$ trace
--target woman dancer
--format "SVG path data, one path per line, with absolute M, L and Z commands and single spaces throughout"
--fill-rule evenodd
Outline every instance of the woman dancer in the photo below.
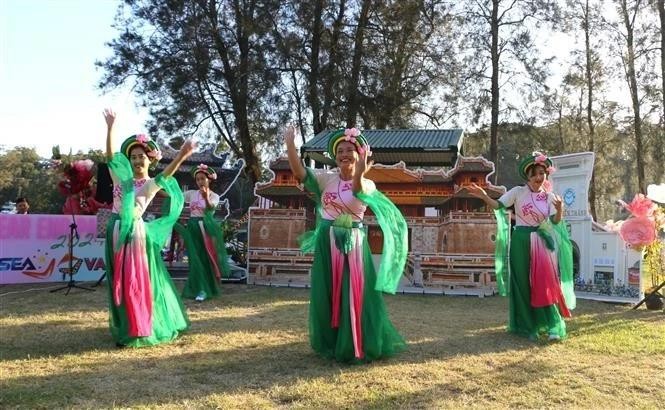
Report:
M 190 209 L 190 215 L 186 229 L 179 224 L 177 230 L 184 237 L 189 259 L 189 275 L 183 291 L 183 297 L 202 301 L 208 298 L 217 297 L 220 293 L 220 281 L 222 277 L 227 277 L 230 270 L 223 235 L 220 226 L 213 218 L 215 210 L 220 200 L 219 196 L 210 190 L 210 182 L 216 180 L 217 175 L 214 169 L 204 164 L 199 165 L 191 170 L 199 190 L 186 190 L 184 197 Z
M 118 346 L 143 347 L 171 341 L 189 327 L 188 317 L 168 272 L 160 256 L 160 252 L 183 207 L 183 194 L 172 175 L 184 160 L 191 155 L 195 145 L 190 141 L 185 143 L 175 159 L 155 179 L 148 177 L 148 169 L 161 159 L 161 153 L 156 143 L 143 134 L 134 135 L 126 139 L 122 144 L 120 152 L 113 154 L 113 127 L 116 116 L 114 112 L 107 109 L 104 114 L 107 125 L 106 154 L 113 183 L 113 202 L 112 215 L 108 222 L 105 251 L 109 293 L 110 329 L 113 338 Z M 152 222 L 144 223 L 141 217 L 159 189 L 165 190 L 171 199 L 168 212 Z
M 563 317 L 571 317 L 570 309 L 575 308 L 575 297 L 573 289 L 572 258 L 572 246 L 565 225 L 562 221 L 563 205 L 561 197 L 545 190 L 549 183 L 546 177 L 554 171 L 551 160 L 539 152 L 535 152 L 519 163 L 518 172 L 527 183 L 523 186 L 514 187 L 497 200 L 490 198 L 483 189 L 475 184 L 469 188 L 471 194 L 481 199 L 489 206 L 497 211 L 497 279 L 501 293 L 509 295 L 509 318 L 508 331 L 536 341 L 543 332 L 551 342 L 566 337 L 566 327 Z M 508 242 L 509 227 L 504 209 L 514 205 L 516 225 Z M 504 266 L 503 261 L 509 241 L 509 266 Z
M 315 197 L 317 202 L 317 229 L 305 235 L 300 243 L 303 251 L 315 251 L 311 275 L 311 291 L 309 315 L 309 334 L 311 347 L 322 356 L 344 362 L 365 362 L 393 355 L 406 348 L 406 343 L 389 320 L 381 292 L 394 293 L 402 276 L 407 254 L 407 228 L 404 218 L 396 207 L 376 189 L 374 183 L 364 177 L 373 164 L 368 163 L 369 147 L 363 135 L 355 128 L 334 132 L 329 140 L 328 151 L 337 164 L 337 169 L 328 171 L 306 168 L 302 165 L 295 146 L 295 128 L 289 125 L 285 134 L 289 163 L 293 173 Z M 368 204 L 376 217 L 384 234 L 383 258 L 380 271 L 376 273 L 367 241 L 367 231 L 363 224 L 363 215 Z

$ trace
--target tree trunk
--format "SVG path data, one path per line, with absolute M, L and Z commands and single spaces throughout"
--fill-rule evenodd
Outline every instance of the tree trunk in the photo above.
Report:
M 227 45 L 219 34 L 217 14 L 217 8 L 215 2 L 210 2 L 208 12 L 211 24 L 211 35 L 214 41 L 214 46 L 223 64 L 223 75 L 228 87 L 235 120 L 235 125 L 242 150 L 242 155 L 246 164 L 246 172 L 252 184 L 261 179 L 261 164 L 251 137 L 249 127 L 249 120 L 247 111 L 248 95 L 248 81 L 249 39 L 245 24 L 247 17 L 240 8 L 239 4 L 235 4 L 236 23 L 237 21 L 236 38 L 239 55 L 238 67 L 232 67 Z
M 334 95 L 333 94 L 333 86 L 335 83 L 335 67 L 341 67 L 340 55 L 338 47 L 344 20 L 345 10 L 345 0 L 341 0 L 339 6 L 339 13 L 333 24 L 333 30 L 330 43 L 330 60 L 324 74 L 325 77 L 323 95 L 324 94 L 323 108 L 321 122 L 322 129 L 328 129 L 328 119 L 331 109 Z
M 359 104 L 358 91 L 360 76 L 361 61 L 363 56 L 363 44 L 365 31 L 368 23 L 371 0 L 363 0 L 354 40 L 354 52 L 352 65 L 351 80 L 349 86 L 347 100 L 347 105 L 346 127 L 356 127 L 356 121 L 359 109 Z
M 323 0 L 317 0 L 314 5 L 312 28 L 312 40 L 310 60 L 309 85 L 309 102 L 312 113 L 312 122 L 314 134 L 318 134 L 322 130 L 320 110 L 320 102 L 318 90 L 320 65 L 319 64 L 319 57 L 322 29 L 322 18 Z
M 658 0 L 658 14 L 660 17 L 660 68 L 661 92 L 661 97 L 663 97 L 663 117 L 661 120 L 661 137 L 663 137 L 662 131 L 665 130 L 665 0 Z
M 592 60 L 590 40 L 590 30 L 589 1 L 587 0 L 585 6 L 583 27 L 585 32 L 585 45 L 586 67 L 587 97 L 587 122 L 589 135 L 588 148 L 589 152 L 595 152 L 595 125 L 593 119 L 593 95 Z M 592 172 L 589 191 L 589 205 L 592 218 L 596 221 L 596 205 L 595 172 Z
M 621 11 L 626 30 L 626 40 L 627 54 L 625 62 L 626 66 L 626 75 L 630 90 L 634 121 L 634 134 L 636 146 L 636 156 L 638 183 L 638 192 L 646 194 L 645 171 L 645 167 L 643 155 L 643 138 L 642 133 L 639 96 L 635 68 L 634 39 L 634 19 L 631 21 L 628 11 L 627 0 L 621 0 Z M 639 9 L 639 1 L 635 6 L 634 13 Z
M 500 0 L 492 0 L 491 29 L 491 62 L 492 66 L 491 83 L 491 113 L 490 136 L 490 159 L 494 164 L 495 168 L 495 172 L 492 177 L 492 183 L 498 184 L 498 174 L 499 170 L 498 165 L 498 123 L 500 98 L 499 89 L 499 61 L 500 55 L 498 47 L 499 37 L 499 28 L 498 13 Z
M 660 146 L 661 153 L 660 180 L 665 180 L 665 170 L 662 164 L 662 158 L 665 157 L 665 0 L 658 0 L 657 5 L 659 13 L 660 22 L 661 66 L 661 88 L 663 109 L 661 123 L 660 133 L 659 137 L 660 141 L 655 145 Z

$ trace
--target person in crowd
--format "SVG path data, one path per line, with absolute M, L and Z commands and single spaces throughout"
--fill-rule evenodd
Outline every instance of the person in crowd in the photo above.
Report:
M 16 213 L 19 214 L 28 214 L 29 208 L 30 208 L 29 203 L 26 197 L 20 197 L 15 200 Z

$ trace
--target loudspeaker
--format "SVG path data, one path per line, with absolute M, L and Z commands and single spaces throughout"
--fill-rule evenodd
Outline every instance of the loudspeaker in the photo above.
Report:
M 96 201 L 109 204 L 113 202 L 113 182 L 110 175 L 110 172 L 106 163 L 97 163 L 97 184 L 95 196 Z

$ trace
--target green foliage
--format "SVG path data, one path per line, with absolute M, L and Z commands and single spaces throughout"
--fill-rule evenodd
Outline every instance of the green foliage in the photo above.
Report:
M 30 205 L 30 213 L 52 213 L 56 211 L 56 200 L 59 195 L 56 190 L 57 177 L 51 168 L 49 162 L 39 157 L 34 148 L 18 147 L 0 152 L 0 202 L 13 201 L 20 196 L 27 198 Z
M 13 201 L 20 196 L 26 197 L 30 205 L 30 213 L 56 214 L 61 213 L 64 200 L 63 196 L 57 191 L 57 185 L 61 177 L 61 170 L 53 167 L 52 162 L 48 159 L 40 158 L 34 148 L 17 147 L 7 150 L 0 150 L 0 205 L 8 201 Z M 62 164 L 81 159 L 90 159 L 97 163 L 104 160 L 104 153 L 100 150 L 89 150 L 86 154 L 80 151 L 74 154 L 61 155 Z
M 652 244 L 645 247 L 643 266 L 643 274 L 645 278 L 645 282 L 644 284 L 647 288 L 647 290 L 656 288 L 661 283 L 665 281 L 665 257 L 663 240 L 656 240 Z
M 595 206 L 599 221 L 614 215 L 613 201 L 638 191 L 636 173 L 644 168 L 646 182 L 661 182 L 665 176 L 663 119 L 655 119 L 662 90 L 655 69 L 656 16 L 643 10 L 636 15 L 635 39 L 638 44 L 638 90 L 643 97 L 641 130 L 643 150 L 635 143 L 636 119 L 630 116 L 630 92 L 613 101 L 608 96 L 608 90 L 625 81 L 620 41 L 606 40 L 622 26 L 618 15 L 608 22 L 597 0 L 528 0 L 487 2 L 426 0 L 276 1 L 251 2 L 223 0 L 191 1 L 126 0 L 117 17 L 118 36 L 109 43 L 113 56 L 98 64 L 105 74 L 99 86 L 106 90 L 130 81 L 152 115 L 151 132 L 180 141 L 193 134 L 204 139 L 213 139 L 247 161 L 249 185 L 261 179 L 267 160 L 284 153 L 279 128 L 287 120 L 295 120 L 304 136 L 353 121 L 366 128 L 395 128 L 481 125 L 475 133 L 467 134 L 466 154 L 481 154 L 496 161 L 500 184 L 519 183 L 513 171 L 515 159 L 538 148 L 554 155 L 591 150 L 596 153 Z M 572 36 L 569 59 L 552 60 L 541 49 L 543 38 L 560 31 Z M 554 63 L 565 76 L 555 90 L 547 80 Z M 241 192 L 243 207 L 254 198 Z

